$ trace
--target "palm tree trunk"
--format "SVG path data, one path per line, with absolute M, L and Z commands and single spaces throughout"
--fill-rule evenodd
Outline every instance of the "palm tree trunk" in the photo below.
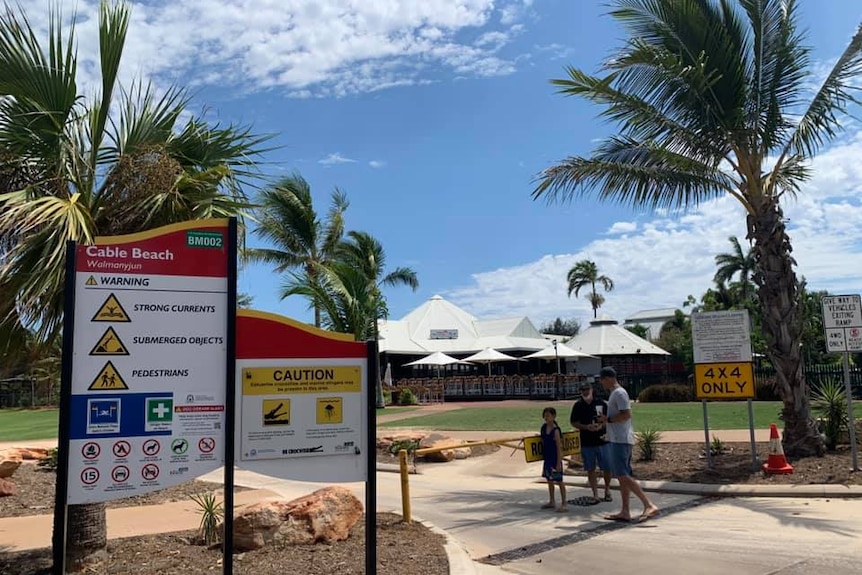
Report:
M 87 566 L 107 559 L 106 512 L 106 507 L 104 503 L 95 503 L 93 504 L 69 505 L 67 523 L 66 571 L 70 573 L 83 570 Z
M 766 197 L 760 205 L 755 205 L 756 213 L 753 219 L 753 229 L 749 231 L 755 242 L 756 271 L 754 279 L 759 288 L 758 294 L 762 312 L 762 327 L 770 358 L 776 372 L 776 388 L 784 403 L 781 415 L 784 425 L 783 447 L 787 456 L 800 457 L 824 454 L 825 447 L 823 441 L 810 414 L 809 390 L 803 371 L 801 342 L 803 330 L 801 300 L 805 284 L 798 281 L 793 269 L 794 261 L 790 254 L 790 242 L 786 232 L 781 208 L 777 201 Z

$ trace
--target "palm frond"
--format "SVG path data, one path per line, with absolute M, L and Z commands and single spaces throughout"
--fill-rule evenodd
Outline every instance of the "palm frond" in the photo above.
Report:
M 648 143 L 613 136 L 597 149 L 591 158 L 571 157 L 539 174 L 538 183 L 532 195 L 534 199 L 543 197 L 549 202 L 566 202 L 577 196 L 591 194 L 595 188 L 599 200 L 611 200 L 634 206 L 675 209 L 692 206 L 728 192 L 734 193 L 738 183 L 718 168 Z

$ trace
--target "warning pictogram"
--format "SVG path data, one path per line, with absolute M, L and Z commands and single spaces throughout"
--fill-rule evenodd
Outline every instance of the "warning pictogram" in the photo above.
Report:
M 128 390 L 128 387 L 112 363 L 109 360 L 88 388 L 90 390 Z
M 94 322 L 131 322 L 130 318 L 114 294 L 112 292 L 90 321 Z
M 262 401 L 263 426 L 285 425 L 290 425 L 290 399 L 266 399 Z
M 91 275 L 86 281 L 85 284 L 87 286 L 95 286 L 97 285 L 97 281 L 94 276 Z
M 94 356 L 106 355 L 111 356 L 128 356 L 129 352 L 113 328 L 109 327 L 105 332 L 91 351 L 89 355 Z
M 99 479 L 100 475 L 98 468 L 94 467 L 88 467 L 81 471 L 80 476 L 81 480 L 84 485 L 92 485 L 96 483 Z
M 160 450 L 160 444 L 158 440 L 153 439 L 149 439 L 143 443 L 142 448 L 143 453 L 148 456 L 153 456 L 157 455 Z
M 115 457 L 120 459 L 125 458 L 130 454 L 131 448 L 129 442 L 122 440 L 114 443 L 112 447 L 112 451 Z
M 100 454 L 100 447 L 98 443 L 92 442 L 87 442 L 82 448 L 82 454 L 84 458 L 90 460 L 98 458 Z
M 159 475 L 159 469 L 157 465 L 151 463 L 143 466 L 141 473 L 144 480 L 151 481 L 156 479 Z
M 130 473 L 128 467 L 123 465 L 119 465 L 112 469 L 111 476 L 114 482 L 118 483 L 122 483 L 127 481 L 129 477 Z
M 343 422 L 343 399 L 340 397 L 330 397 L 326 398 L 317 398 L 316 421 L 319 424 L 339 424 Z
M 200 439 L 198 443 L 198 447 L 201 453 L 207 454 L 212 452 L 215 447 L 215 440 L 210 437 L 205 437 Z

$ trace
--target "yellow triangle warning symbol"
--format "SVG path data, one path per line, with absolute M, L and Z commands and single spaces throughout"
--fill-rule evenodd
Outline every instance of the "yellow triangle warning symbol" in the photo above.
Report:
M 85 284 L 87 286 L 95 286 L 97 285 L 97 281 L 94 276 L 91 275 L 86 281 Z
M 129 352 L 113 328 L 109 327 L 91 351 L 89 355 L 94 356 L 106 355 L 111 356 L 124 356 L 129 355 Z
M 131 322 L 130 318 L 114 294 L 112 292 L 94 316 L 91 321 L 96 322 Z
M 112 363 L 108 361 L 88 388 L 90 390 L 127 390 L 128 387 Z

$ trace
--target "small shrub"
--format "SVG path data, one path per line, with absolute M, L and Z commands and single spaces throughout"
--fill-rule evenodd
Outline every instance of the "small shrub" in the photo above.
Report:
M 199 513 L 202 515 L 199 527 L 199 535 L 206 546 L 219 542 L 219 536 L 217 528 L 218 524 L 222 519 L 224 515 L 224 509 L 222 503 L 217 501 L 214 493 L 207 493 L 203 494 L 194 494 L 189 497 L 199 506 Z
M 843 384 L 834 380 L 819 383 L 814 389 L 813 400 L 813 412 L 823 420 L 822 431 L 827 449 L 832 450 L 836 449 L 841 431 L 848 429 L 847 401 Z
M 686 384 L 657 384 L 649 386 L 642 390 L 638 396 L 638 402 L 645 403 L 689 402 L 694 400 L 693 393 L 691 387 Z
M 636 444 L 638 451 L 640 461 L 650 461 L 654 460 L 658 449 L 658 443 L 661 438 L 661 432 L 653 428 L 648 428 L 643 431 L 636 433 Z
M 394 455 L 396 455 L 403 449 L 408 452 L 408 456 L 412 456 L 419 447 L 419 443 L 418 441 L 406 439 L 407 440 L 399 440 L 393 441 L 389 448 L 389 452 Z
M 720 455 L 725 452 L 727 448 L 723 441 L 719 438 L 714 435 L 712 441 L 710 445 L 710 451 L 713 456 Z
M 58 467 L 58 448 L 53 448 L 47 451 L 47 457 L 39 461 L 38 464 L 39 467 L 46 471 L 56 472 Z
M 383 397 L 384 405 L 391 405 L 392 403 L 392 394 L 391 390 L 387 389 L 383 389 Z
M 404 388 L 400 391 L 399 400 L 399 405 L 406 406 L 413 405 L 417 403 L 416 397 L 412 389 L 408 388 Z

